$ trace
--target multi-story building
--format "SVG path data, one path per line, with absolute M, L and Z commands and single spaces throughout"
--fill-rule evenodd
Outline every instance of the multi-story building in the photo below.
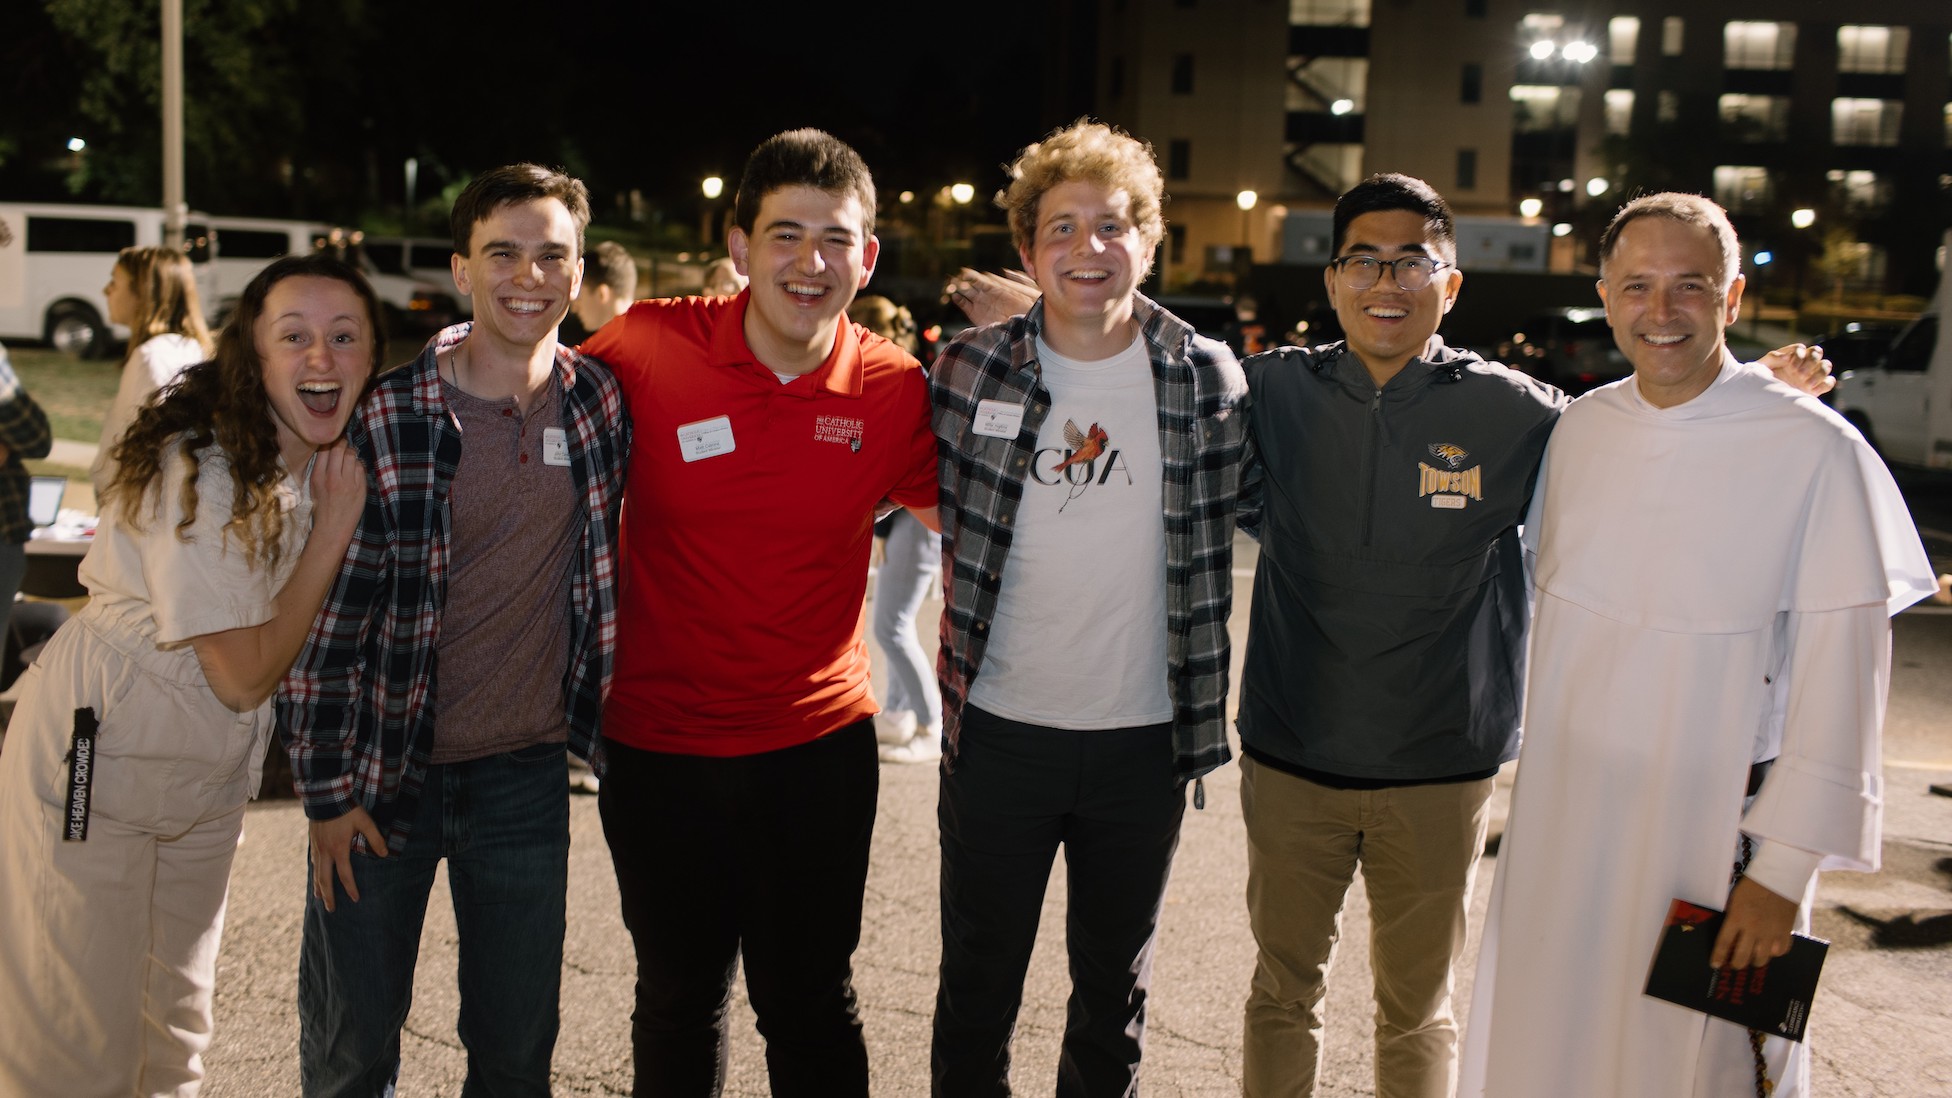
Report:
M 1648 189 L 1683 189 L 1711 195 L 1732 211 L 1749 247 L 1825 269 L 1861 287 L 1929 293 L 1938 241 L 1952 206 L 1952 3 L 1939 0 L 1538 0 L 1083 0 L 1096 11 L 1094 113 L 1154 143 L 1167 172 L 1172 226 L 1164 266 L 1169 286 L 1229 268 L 1243 243 L 1262 261 L 1278 254 L 1282 220 L 1290 210 L 1320 208 L 1368 172 L 1401 171 L 1429 180 L 1464 214 L 1534 220 L 1552 229 L 1551 266 L 1568 270 L 1589 266 L 1596 229 L 1625 196 Z M 1079 39 L 1092 22 L 1075 4 L 1064 22 Z M 1059 49 L 1074 64 L 1089 54 Z

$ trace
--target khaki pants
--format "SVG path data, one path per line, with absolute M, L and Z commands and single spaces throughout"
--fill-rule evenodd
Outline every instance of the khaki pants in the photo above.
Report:
M 1248 908 L 1259 953 L 1245 1012 L 1244 1093 L 1249 1097 L 1313 1094 L 1321 1060 L 1322 1003 L 1346 894 L 1360 864 L 1371 906 L 1371 960 L 1375 985 L 1377 1098 L 1449 1098 L 1456 1083 L 1457 1028 L 1451 1008 L 1453 967 L 1464 946 L 1471 888 L 1485 837 L 1493 779 L 1356 791 L 1323 786 L 1246 759 L 1242 760 L 1241 798 L 1249 851 Z

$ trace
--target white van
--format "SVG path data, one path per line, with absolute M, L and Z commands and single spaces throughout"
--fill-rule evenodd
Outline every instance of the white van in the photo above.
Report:
M 452 295 L 444 294 L 430 281 L 379 269 L 364 255 L 361 233 L 327 224 L 289 220 L 221 216 L 209 219 L 216 232 L 214 265 L 217 300 L 213 314 L 226 318 L 246 285 L 262 268 L 281 256 L 328 249 L 361 269 L 387 311 L 391 331 L 420 336 L 454 321 L 458 313 Z
M 426 237 L 391 237 L 367 235 L 360 241 L 360 249 L 369 264 L 369 271 L 409 278 L 435 287 L 448 294 L 455 302 L 461 315 L 472 315 L 472 301 L 459 294 L 452 280 L 451 257 L 454 253 L 452 241 L 446 238 Z
M 218 317 L 228 317 L 245 288 L 254 277 L 275 259 L 288 255 L 306 255 L 327 245 L 334 231 L 330 225 L 290 220 L 216 216 L 209 221 L 217 233 L 212 263 L 216 300 L 210 311 Z
M 1832 407 L 1856 426 L 1889 463 L 1952 470 L 1952 334 L 1944 320 L 1952 315 L 1952 277 L 1943 276 L 1933 305 L 1905 328 L 1875 366 L 1846 371 L 1838 378 Z M 1952 234 L 1947 232 L 1948 255 L 1952 255 Z
M 165 213 L 159 208 L 0 202 L 0 337 L 43 340 L 63 352 L 91 357 L 107 355 L 116 342 L 128 338 L 128 329 L 107 324 L 107 303 L 101 290 L 110 278 L 115 257 L 123 247 L 162 244 Z M 210 221 L 206 214 L 192 213 L 186 226 L 186 246 L 206 310 L 214 318 L 217 298 Z

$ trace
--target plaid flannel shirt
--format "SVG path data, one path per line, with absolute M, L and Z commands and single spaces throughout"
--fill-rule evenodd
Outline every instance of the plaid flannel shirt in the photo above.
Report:
M 391 849 L 403 842 L 432 757 L 436 653 L 451 559 L 448 492 L 460 458 L 463 437 L 443 398 L 436 357 L 465 338 L 468 323 L 441 331 L 413 363 L 383 375 L 349 423 L 348 434 L 369 475 L 366 508 L 340 570 L 297 662 L 279 690 L 277 711 L 291 757 L 297 790 L 311 819 L 334 819 L 360 805 L 371 813 Z M 556 368 L 573 477 L 584 504 L 585 523 L 572 564 L 570 595 L 572 658 L 563 686 L 571 751 L 596 763 L 602 697 L 611 673 L 617 618 L 617 525 L 629 444 L 629 427 L 621 388 L 599 361 L 559 347 Z
M 1236 497 L 1248 452 L 1247 391 L 1243 370 L 1225 345 L 1203 337 L 1156 303 L 1137 295 L 1134 307 L 1154 376 L 1164 481 L 1169 689 L 1174 708 L 1175 765 L 1189 782 L 1230 759 L 1225 727 L 1230 651 L 1227 623 L 1232 599 L 1231 567 Z M 933 424 L 939 445 L 945 600 L 937 670 L 944 702 L 945 764 L 953 768 L 967 691 L 980 672 L 1013 535 L 1012 523 L 1051 397 L 1043 383 L 1035 349 L 1044 314 L 1041 300 L 1025 316 L 963 333 L 946 349 L 931 373 Z M 978 435 L 971 429 L 980 401 L 1002 401 L 1024 409 L 1020 431 L 1011 440 Z M 1104 582 L 1127 583 L 1126 577 L 1108 576 Z
M 51 450 L 52 438 L 50 426 L 43 410 L 19 383 L 4 350 L 0 347 L 0 442 L 8 451 L 4 463 L 0 463 L 0 541 L 10 544 L 22 544 L 29 540 L 33 526 L 28 514 L 30 478 L 22 459 L 44 459 Z

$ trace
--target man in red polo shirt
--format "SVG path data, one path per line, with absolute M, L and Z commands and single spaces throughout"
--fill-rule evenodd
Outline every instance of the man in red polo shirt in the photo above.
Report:
M 878 779 L 862 609 L 875 508 L 890 499 L 935 527 L 936 471 L 925 380 L 914 359 L 845 318 L 845 309 L 868 280 L 876 257 L 874 184 L 858 153 L 824 132 L 800 129 L 768 139 L 750 155 L 739 190 L 729 252 L 751 285 L 736 297 L 640 301 L 581 348 L 610 365 L 624 389 L 634 426 L 621 556 L 620 638 L 604 722 L 608 763 L 599 804 L 639 965 L 632 1033 L 637 1095 L 717 1095 L 725 1072 L 729 989 L 741 952 L 775 1094 L 868 1094 L 867 1058 L 851 984 L 851 955 L 858 942 Z

